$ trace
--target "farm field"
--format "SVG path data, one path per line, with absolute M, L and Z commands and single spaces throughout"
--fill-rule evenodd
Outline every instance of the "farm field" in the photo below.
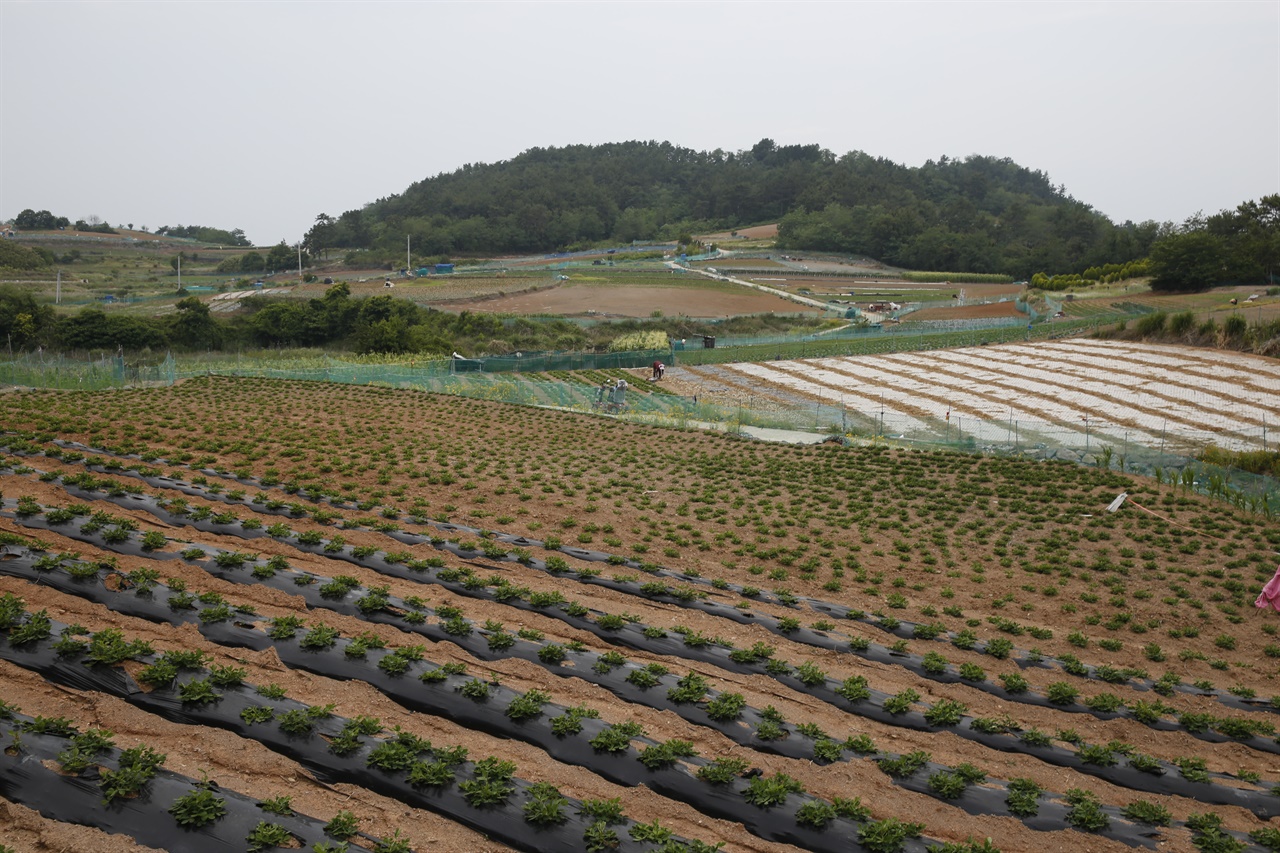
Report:
M 980 443 L 1012 444 L 1017 432 L 1023 445 L 1039 442 L 1036 434 L 1052 435 L 1055 443 L 1095 449 L 1140 446 L 1190 453 L 1212 444 L 1230 450 L 1274 449 L 1280 420 L 1280 365 L 1274 360 L 1235 352 L 1079 338 L 1069 340 L 892 354 L 728 365 L 687 367 L 690 382 L 718 394 L 717 389 L 842 405 L 862 427 L 915 437 L 967 434 Z
M 777 312 L 821 314 L 821 309 L 806 307 L 773 295 L 685 274 L 661 276 L 647 280 L 620 283 L 609 280 L 592 280 L 588 277 L 573 277 L 548 288 L 490 299 L 475 305 L 444 301 L 432 304 L 443 310 L 467 308 L 504 313 L 572 316 L 599 315 L 621 317 L 647 317 L 657 310 L 668 316 L 715 317 Z
M 795 289 L 804 288 L 819 296 L 854 296 L 859 301 L 886 301 L 954 304 L 953 297 L 963 295 L 966 301 L 994 300 L 1003 297 L 1011 298 L 1023 292 L 1023 286 L 1012 284 L 969 284 L 921 283 L 890 279 L 877 280 L 861 278 L 828 276 L 780 275 L 762 274 L 741 276 L 750 281 Z
M 959 305 L 948 305 L 924 308 L 906 315 L 905 319 L 911 321 L 939 321 L 965 319 L 1020 317 L 1026 321 L 1027 315 L 1017 310 L 1017 304 L 1013 301 Z
M 124 750 L 151 747 L 192 798 L 176 800 L 145 779 L 104 821 L 149 814 L 136 833 L 258 833 L 296 848 L 389 850 L 868 851 L 1087 849 L 1276 849 L 1279 808 L 1275 711 L 1278 617 L 1251 608 L 1276 566 L 1280 535 L 1273 522 L 1173 486 L 1097 467 L 873 447 L 793 447 L 387 388 L 207 377 L 160 389 L 6 394 L 0 467 L 0 663 L 6 748 L 0 754 L 0 842 L 17 848 L 144 849 L 15 804 L 42 763 L 56 770 L 44 785 L 99 794 L 93 766 L 126 767 Z M 1133 497 L 1118 513 L 1105 508 L 1121 490 Z
M 1113 310 L 1116 305 L 1125 304 L 1141 306 L 1149 310 L 1161 311 L 1172 314 L 1190 310 L 1199 320 L 1214 319 L 1220 324 L 1231 314 L 1240 313 L 1249 323 L 1266 323 L 1280 317 L 1280 296 L 1266 295 L 1264 288 L 1239 286 L 1215 288 L 1207 292 L 1174 294 L 1156 293 L 1143 289 L 1130 294 L 1128 287 L 1102 296 L 1091 296 L 1087 290 L 1070 302 L 1062 301 L 1063 311 L 1069 316 L 1088 316 Z M 1055 299 L 1061 301 L 1061 295 L 1054 295 Z M 1249 301 L 1250 296 L 1257 296 L 1253 301 Z M 1237 304 L 1230 303 L 1233 298 L 1237 300 Z

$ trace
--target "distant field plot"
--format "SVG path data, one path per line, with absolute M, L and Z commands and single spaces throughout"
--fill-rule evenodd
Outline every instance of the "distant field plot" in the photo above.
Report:
M 1217 288 L 1204 293 L 1174 294 L 1143 292 L 1129 294 L 1112 294 L 1106 297 L 1078 299 L 1061 303 L 1066 315 L 1084 317 L 1115 311 L 1116 305 L 1137 306 L 1146 311 L 1163 311 L 1170 315 L 1190 310 L 1199 320 L 1212 318 L 1220 322 L 1232 313 L 1240 313 L 1251 323 L 1266 323 L 1280 316 L 1280 296 L 1268 296 L 1262 288 L 1237 287 L 1233 288 Z
M 658 310 L 668 316 L 717 317 L 774 312 L 821 312 L 775 296 L 735 285 L 687 275 L 677 274 L 625 281 L 574 278 L 546 288 L 501 296 L 473 304 L 445 301 L 432 303 L 442 309 L 463 309 L 522 314 L 550 314 L 572 316 L 597 315 L 627 317 L 648 317 Z
M 1015 301 L 998 302 L 961 305 L 941 305 L 934 307 L 927 307 L 907 315 L 905 319 L 916 321 L 930 321 L 941 320 L 1016 317 L 1020 316 L 1026 319 L 1026 315 L 1018 311 Z
M 1055 435 L 1060 443 L 1152 447 L 1191 452 L 1210 444 L 1229 450 L 1256 450 L 1274 446 L 1280 417 L 1280 363 L 1234 352 L 1079 339 L 1067 341 L 892 354 L 722 366 L 764 393 L 782 393 L 828 405 L 842 405 L 855 416 L 899 433 L 953 435 L 959 429 L 983 442 L 1035 441 L 1037 432 Z

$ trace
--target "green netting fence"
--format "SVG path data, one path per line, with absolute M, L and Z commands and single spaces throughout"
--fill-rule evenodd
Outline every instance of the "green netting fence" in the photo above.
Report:
M 176 376 L 176 364 L 171 354 L 159 361 L 148 361 L 128 358 L 122 355 L 105 356 L 97 359 L 68 357 L 60 354 L 33 353 L 20 356 L 0 363 L 0 385 L 67 390 L 96 390 L 133 385 L 172 385 Z
M 689 339 L 684 349 L 676 348 L 675 364 L 708 364 L 876 354 L 951 348 L 1033 340 L 1046 340 L 1096 331 L 1102 325 L 1117 321 L 1120 317 L 1092 317 L 1033 324 L 1020 323 L 1015 326 L 989 327 L 937 332 L 923 325 L 904 324 L 879 330 L 853 331 L 835 337 L 821 336 L 786 337 L 773 342 L 755 343 L 750 339 L 716 338 L 714 348 L 697 349 L 702 339 Z

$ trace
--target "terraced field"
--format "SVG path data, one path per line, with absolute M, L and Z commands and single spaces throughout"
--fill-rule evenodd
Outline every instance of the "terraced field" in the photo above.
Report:
M 387 389 L 208 377 L 168 388 L 94 393 L 24 393 L 5 396 L 0 519 L 0 843 L 15 849 L 166 849 L 738 851 L 1129 849 L 1278 849 L 1280 797 L 1275 724 L 1276 624 L 1251 603 L 1275 568 L 1280 533 L 1270 521 L 1171 487 L 1095 467 L 881 448 L 771 446 L 715 434 L 664 430 L 607 419 Z M 1121 490 L 1132 497 L 1118 513 L 1105 508 Z
M 1280 416 L 1280 365 L 1274 360 L 1234 352 L 1089 339 L 1066 340 L 908 353 L 727 365 L 714 368 L 688 367 L 694 380 L 735 383 L 762 395 L 781 394 L 845 407 L 870 425 L 883 420 L 888 432 L 940 436 L 960 428 L 982 443 L 1011 444 L 1016 430 L 1024 443 L 1035 442 L 1037 432 L 1051 431 L 1072 444 L 1102 446 L 1142 445 L 1191 454 L 1210 444 L 1229 450 L 1275 449 Z

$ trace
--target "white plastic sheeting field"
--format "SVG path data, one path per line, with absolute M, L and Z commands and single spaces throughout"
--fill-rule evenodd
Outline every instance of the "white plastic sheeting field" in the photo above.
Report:
M 832 406 L 843 406 L 853 419 L 876 424 L 876 429 L 913 438 L 972 438 L 982 443 L 1033 443 L 1046 437 L 1070 446 L 1144 446 L 1186 452 L 1212 444 L 1231 450 L 1275 449 L 1280 425 L 1280 361 L 1233 352 L 1087 339 L 1065 341 L 724 366 L 763 390 L 779 391 Z

